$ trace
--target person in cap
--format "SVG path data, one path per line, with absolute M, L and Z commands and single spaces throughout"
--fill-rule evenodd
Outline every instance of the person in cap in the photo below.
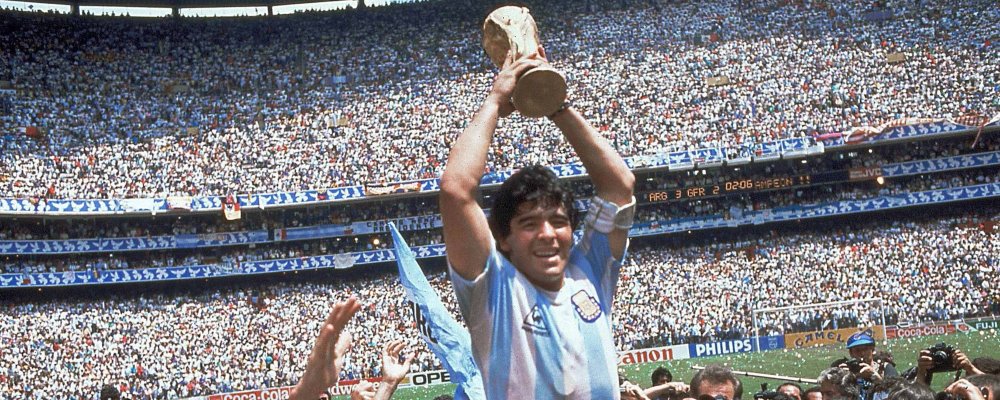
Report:
M 850 357 L 859 360 L 860 367 L 860 371 L 854 371 L 857 378 L 858 387 L 861 395 L 861 399 L 871 399 L 873 395 L 871 388 L 877 383 L 881 382 L 883 378 L 900 376 L 898 372 L 892 364 L 888 363 L 879 363 L 874 360 L 876 348 L 874 339 L 869 331 L 862 331 L 854 334 L 849 337 L 847 341 L 847 347 Z M 839 367 L 849 371 L 850 369 L 847 363 L 842 363 Z

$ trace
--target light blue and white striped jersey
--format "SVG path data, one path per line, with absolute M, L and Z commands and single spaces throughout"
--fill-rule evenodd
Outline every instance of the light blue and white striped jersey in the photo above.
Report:
M 563 287 L 556 293 L 537 288 L 493 247 L 483 273 L 472 281 L 464 279 L 452 269 L 450 274 L 461 309 L 471 335 L 474 358 L 482 374 L 487 399 L 619 399 L 617 360 L 611 328 L 610 314 L 621 265 L 611 254 L 607 235 L 588 228 L 580 241 L 570 251 Z

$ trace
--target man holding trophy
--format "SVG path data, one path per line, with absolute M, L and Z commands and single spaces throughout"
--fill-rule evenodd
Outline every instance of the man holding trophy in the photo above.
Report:
M 473 355 L 482 375 L 487 399 L 520 398 L 619 399 L 617 360 L 611 329 L 610 311 L 634 213 L 633 176 L 620 156 L 586 120 L 566 103 L 566 79 L 548 63 L 531 15 L 522 7 L 503 7 L 490 14 L 484 25 L 484 47 L 500 70 L 485 101 L 453 145 L 441 183 L 440 205 L 451 278 L 472 339 Z M 554 122 L 582 160 L 597 192 L 584 219 L 582 240 L 573 244 L 576 211 L 571 193 L 550 169 L 538 165 L 524 167 L 502 184 L 488 220 L 478 203 L 476 193 L 485 169 L 487 153 L 499 120 L 516 111 L 528 117 L 546 117 Z

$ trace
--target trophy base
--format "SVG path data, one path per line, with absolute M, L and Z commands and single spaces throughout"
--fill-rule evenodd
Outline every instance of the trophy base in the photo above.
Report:
M 512 95 L 512 100 L 515 107 L 522 115 L 532 118 L 550 116 L 560 109 L 566 100 L 567 92 L 567 84 L 564 76 L 554 69 L 542 66 L 528 71 L 519 78 Z

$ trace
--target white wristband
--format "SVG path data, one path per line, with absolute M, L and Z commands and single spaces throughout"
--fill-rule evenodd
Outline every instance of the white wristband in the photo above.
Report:
M 591 200 L 587 216 L 584 221 L 586 225 L 599 232 L 607 234 L 611 233 L 615 229 L 629 230 L 632 226 L 634 219 L 636 199 L 633 196 L 629 204 L 620 207 L 614 203 L 595 196 Z

